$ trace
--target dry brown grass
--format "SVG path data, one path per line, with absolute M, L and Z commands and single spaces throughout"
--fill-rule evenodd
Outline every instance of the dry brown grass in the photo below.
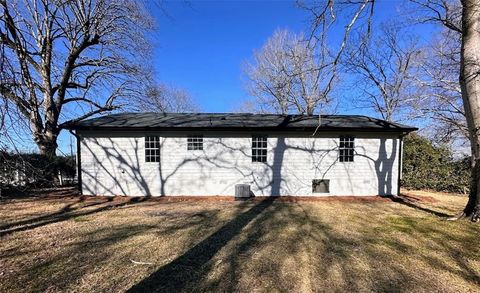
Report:
M 363 200 L 295 201 L 269 200 L 252 202 L 172 200 L 146 200 L 119 198 L 110 201 L 106 198 L 53 197 L 6 200 L 0 202 L 0 292 L 65 291 L 160 291 L 287 291 L 300 292 L 323 291 L 433 291 L 456 292 L 478 291 L 480 284 L 480 226 L 464 221 L 450 222 L 441 217 L 459 212 L 467 198 L 437 193 L 405 192 L 407 200 Z M 131 261 L 147 262 L 152 264 L 136 264 Z

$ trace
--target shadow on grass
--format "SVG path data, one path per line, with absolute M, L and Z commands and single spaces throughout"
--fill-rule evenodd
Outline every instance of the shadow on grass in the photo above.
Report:
M 25 231 L 50 224 L 65 221 L 77 217 L 90 215 L 110 209 L 138 203 L 139 203 L 149 199 L 145 197 L 141 198 L 135 197 L 128 199 L 130 200 L 108 204 L 112 200 L 107 200 L 82 206 L 77 208 L 71 208 L 76 204 L 80 203 L 84 200 L 80 197 L 79 200 L 67 205 L 57 212 L 47 215 L 21 221 L 5 225 L 0 227 L 0 237 L 16 232 Z M 93 206 L 101 205 L 106 203 L 106 205 L 93 209 L 83 210 Z
M 452 217 L 453 216 L 442 212 L 436 211 L 429 208 L 423 207 L 418 204 L 415 200 L 413 200 L 407 196 L 399 195 L 401 196 L 391 196 L 386 198 L 388 198 L 394 202 L 404 205 L 408 207 L 416 209 L 436 216 L 445 219 Z
M 80 195 L 78 189 L 74 186 L 70 187 L 62 187 L 40 188 L 29 188 L 21 189 L 23 188 L 18 188 L 2 189 L 2 197 L 0 197 L 0 201 L 7 201 L 11 200 L 20 199 L 24 201 L 31 201 L 40 200 L 48 198 L 58 198 L 76 196 Z
M 199 280 L 203 277 L 201 268 L 209 262 L 217 252 L 223 248 L 230 240 L 240 233 L 242 229 L 272 204 L 276 197 L 268 197 L 245 212 L 237 216 L 208 237 L 168 264 L 164 266 L 129 289 L 127 292 L 145 292 L 154 291 L 158 292 L 171 291 L 183 291 L 188 284 Z
M 306 287 L 315 291 L 325 289 L 328 281 L 335 280 L 332 276 L 332 268 L 337 268 L 336 272 L 346 281 L 331 287 L 340 290 L 362 291 L 367 288 L 357 276 L 365 275 L 364 268 L 355 264 L 358 251 L 367 253 L 366 263 L 373 265 L 378 262 L 386 264 L 391 262 L 390 256 L 381 256 L 377 248 L 367 244 L 377 240 L 378 235 L 366 231 L 359 236 L 338 234 L 329 224 L 322 221 L 322 217 L 312 215 L 310 204 L 272 202 L 277 198 L 270 197 L 239 214 L 212 234 L 169 263 L 162 267 L 131 287 L 127 292 L 182 292 L 199 291 L 203 292 L 216 291 L 225 292 L 257 290 L 262 287 L 266 291 L 299 291 L 303 282 L 310 282 Z M 396 278 L 394 284 L 389 283 L 390 276 L 377 276 L 376 283 L 370 284 L 371 288 L 383 291 L 400 291 L 413 289 L 414 281 L 409 279 L 409 272 L 400 266 L 392 264 L 388 268 Z M 287 269 L 282 265 L 292 257 L 296 257 L 296 268 Z M 252 274 L 245 262 L 251 262 L 255 268 L 256 273 Z M 299 281 L 298 269 L 308 277 Z M 262 259 L 255 261 L 255 253 L 262 255 Z M 309 259 L 301 259 L 302 251 Z
M 434 216 L 420 217 L 395 204 L 344 205 L 344 211 L 323 203 L 298 202 L 294 203 L 279 202 L 272 197 L 258 203 L 193 206 L 188 203 L 173 203 L 172 207 L 161 206 L 144 210 L 139 214 L 151 218 L 146 222 L 124 221 L 111 225 L 112 216 L 127 217 L 126 213 L 108 215 L 102 226 L 92 229 L 74 231 L 77 241 L 62 244 L 53 256 L 24 268 L 23 277 L 20 273 L 4 283 L 15 282 L 15 287 L 20 288 L 31 280 L 37 283 L 29 291 L 59 291 L 66 288 L 83 291 L 123 291 L 129 288 L 129 292 L 187 292 L 191 291 L 210 292 L 254 291 L 305 292 L 327 291 L 348 292 L 394 292 L 443 290 L 462 291 L 458 280 L 472 287 L 480 283 L 478 267 L 470 261 L 478 257 L 478 226 L 465 226 L 440 220 Z M 150 257 L 156 261 L 170 256 L 177 257 L 154 272 L 140 269 L 128 261 Z M 104 280 L 87 288 L 78 288 L 78 280 L 91 280 L 92 275 Z M 443 272 L 457 276 L 450 286 Z M 337 220 L 349 222 L 347 228 L 337 224 Z M 36 251 L 19 251 L 33 257 Z M 106 270 L 101 276 L 97 275 L 99 267 Z M 233 213 L 224 214 L 223 209 L 230 209 Z M 3 253 L 4 260 L 13 257 Z M 145 278 L 135 285 L 136 278 Z M 19 253 L 16 247 L 11 253 Z M 137 211 L 128 211 L 137 216 Z M 189 207 L 183 211 L 182 205 Z M 34 249 L 44 250 L 43 246 Z

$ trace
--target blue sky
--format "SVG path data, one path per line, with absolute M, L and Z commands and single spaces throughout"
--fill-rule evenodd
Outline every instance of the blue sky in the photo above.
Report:
M 242 64 L 252 56 L 254 50 L 260 48 L 276 29 L 281 28 L 299 32 L 308 30 L 309 16 L 307 12 L 296 7 L 294 1 L 167 1 L 162 4 L 162 9 L 157 5 L 151 5 L 149 9 L 156 19 L 158 29 L 153 33 L 154 51 L 153 64 L 158 80 L 188 90 L 203 112 L 231 112 L 237 110 L 242 101 L 248 98 L 242 83 Z M 401 0 L 395 1 L 381 0 L 376 4 L 375 23 L 398 17 L 405 11 Z M 339 114 L 365 114 L 377 116 L 367 110 L 355 108 L 352 96 L 347 92 L 343 92 L 340 98 L 348 106 L 339 108 Z M 66 153 L 70 150 L 70 135 L 64 131 L 60 136 L 59 144 L 60 150 Z M 422 35 L 428 38 L 429 28 L 424 26 L 414 27 Z M 343 34 L 340 27 L 332 32 L 333 40 Z
M 248 58 L 252 56 L 253 50 L 259 48 L 276 28 L 286 28 L 297 31 L 304 29 L 307 25 L 305 12 L 294 7 L 294 3 L 286 1 L 255 2 L 251 1 L 239 2 L 201 2 L 186 4 L 182 2 L 168 3 L 165 7 L 171 18 L 161 14 L 157 15 L 159 30 L 156 37 L 158 44 L 155 54 L 155 67 L 159 80 L 186 88 L 205 112 L 219 112 L 232 111 L 246 95 L 242 87 L 241 65 Z
M 296 7 L 294 1 L 194 1 L 188 2 L 168 2 L 163 6 L 168 16 L 158 9 L 154 9 L 159 31 L 155 35 L 156 46 L 154 64 L 159 80 L 187 89 L 205 112 L 224 112 L 235 111 L 237 107 L 246 96 L 243 86 L 241 65 L 252 56 L 254 50 L 260 48 L 276 29 L 281 28 L 299 32 L 308 30 L 309 13 Z M 402 2 L 382 0 L 376 8 L 376 20 L 380 21 L 393 17 L 397 14 L 397 6 Z M 332 35 L 332 41 L 336 35 L 341 36 L 342 32 L 338 29 L 338 35 L 335 30 Z

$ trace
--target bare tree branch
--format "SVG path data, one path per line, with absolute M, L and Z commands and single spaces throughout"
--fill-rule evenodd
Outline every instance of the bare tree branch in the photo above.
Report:
M 172 113 L 183 113 L 196 112 L 200 108 L 196 105 L 191 96 L 186 90 L 168 85 L 163 83 L 159 83 L 157 84 L 153 84 L 148 87 L 144 95 L 140 95 L 134 99 L 134 106 L 127 108 L 127 110 L 132 109 L 136 111 L 147 112 Z
M 310 115 L 329 105 L 330 101 L 330 80 L 324 81 L 323 76 L 328 74 L 331 69 L 329 56 L 322 55 L 310 46 L 302 35 L 297 35 L 285 30 L 278 30 L 254 56 L 254 62 L 245 64 L 244 71 L 248 79 L 247 89 L 252 96 L 256 98 L 261 108 L 282 113 L 295 112 Z
M 360 101 L 369 105 L 387 121 L 401 120 L 411 118 L 411 111 L 415 109 L 419 101 L 420 95 L 412 82 L 416 73 L 421 51 L 414 37 L 409 35 L 396 23 L 391 22 L 383 25 L 364 46 L 357 45 L 347 49 L 343 62 L 348 72 L 353 73 L 356 77 L 356 87 L 362 89 L 366 97 L 360 97 Z M 357 36 L 355 40 L 359 42 L 363 42 L 362 36 Z
M 149 55 L 149 45 L 144 33 L 152 28 L 152 21 L 140 2 L 132 0 L 123 1 L 101 0 L 60 1 L 46 0 L 18 0 L 12 1 L 0 0 L 0 44 L 2 48 L 2 60 L 8 60 L 8 79 L 4 79 L 0 85 L 0 95 L 18 107 L 23 119 L 27 121 L 34 140 L 43 154 L 53 155 L 57 146 L 56 140 L 61 129 L 59 120 L 72 121 L 117 108 L 114 104 L 115 100 L 128 99 L 141 92 L 138 88 L 143 88 L 146 79 L 142 78 L 149 69 L 144 61 Z M 77 113 L 68 117 L 69 109 L 73 109 L 75 105 L 85 109 L 85 113 Z

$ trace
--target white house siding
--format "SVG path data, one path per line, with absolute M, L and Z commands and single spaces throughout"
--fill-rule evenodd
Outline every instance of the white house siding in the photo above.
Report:
M 250 184 L 252 192 L 257 196 L 282 195 L 302 196 L 349 195 L 395 195 L 397 191 L 399 152 L 399 143 L 398 134 L 360 133 L 342 133 L 342 135 L 353 135 L 355 139 L 355 162 L 338 162 L 339 133 L 323 133 L 314 137 L 309 133 L 268 133 L 268 154 L 267 163 L 251 162 L 251 133 L 225 132 L 186 133 L 176 132 L 114 132 L 84 131 L 79 133 L 81 137 L 81 153 L 82 187 L 84 194 L 101 195 L 200 195 L 234 195 L 234 184 L 245 183 Z M 145 163 L 144 142 L 145 135 L 159 135 L 161 145 L 161 163 Z M 204 150 L 187 151 L 187 134 L 204 134 Z M 312 193 L 312 179 L 330 179 L 330 193 Z

